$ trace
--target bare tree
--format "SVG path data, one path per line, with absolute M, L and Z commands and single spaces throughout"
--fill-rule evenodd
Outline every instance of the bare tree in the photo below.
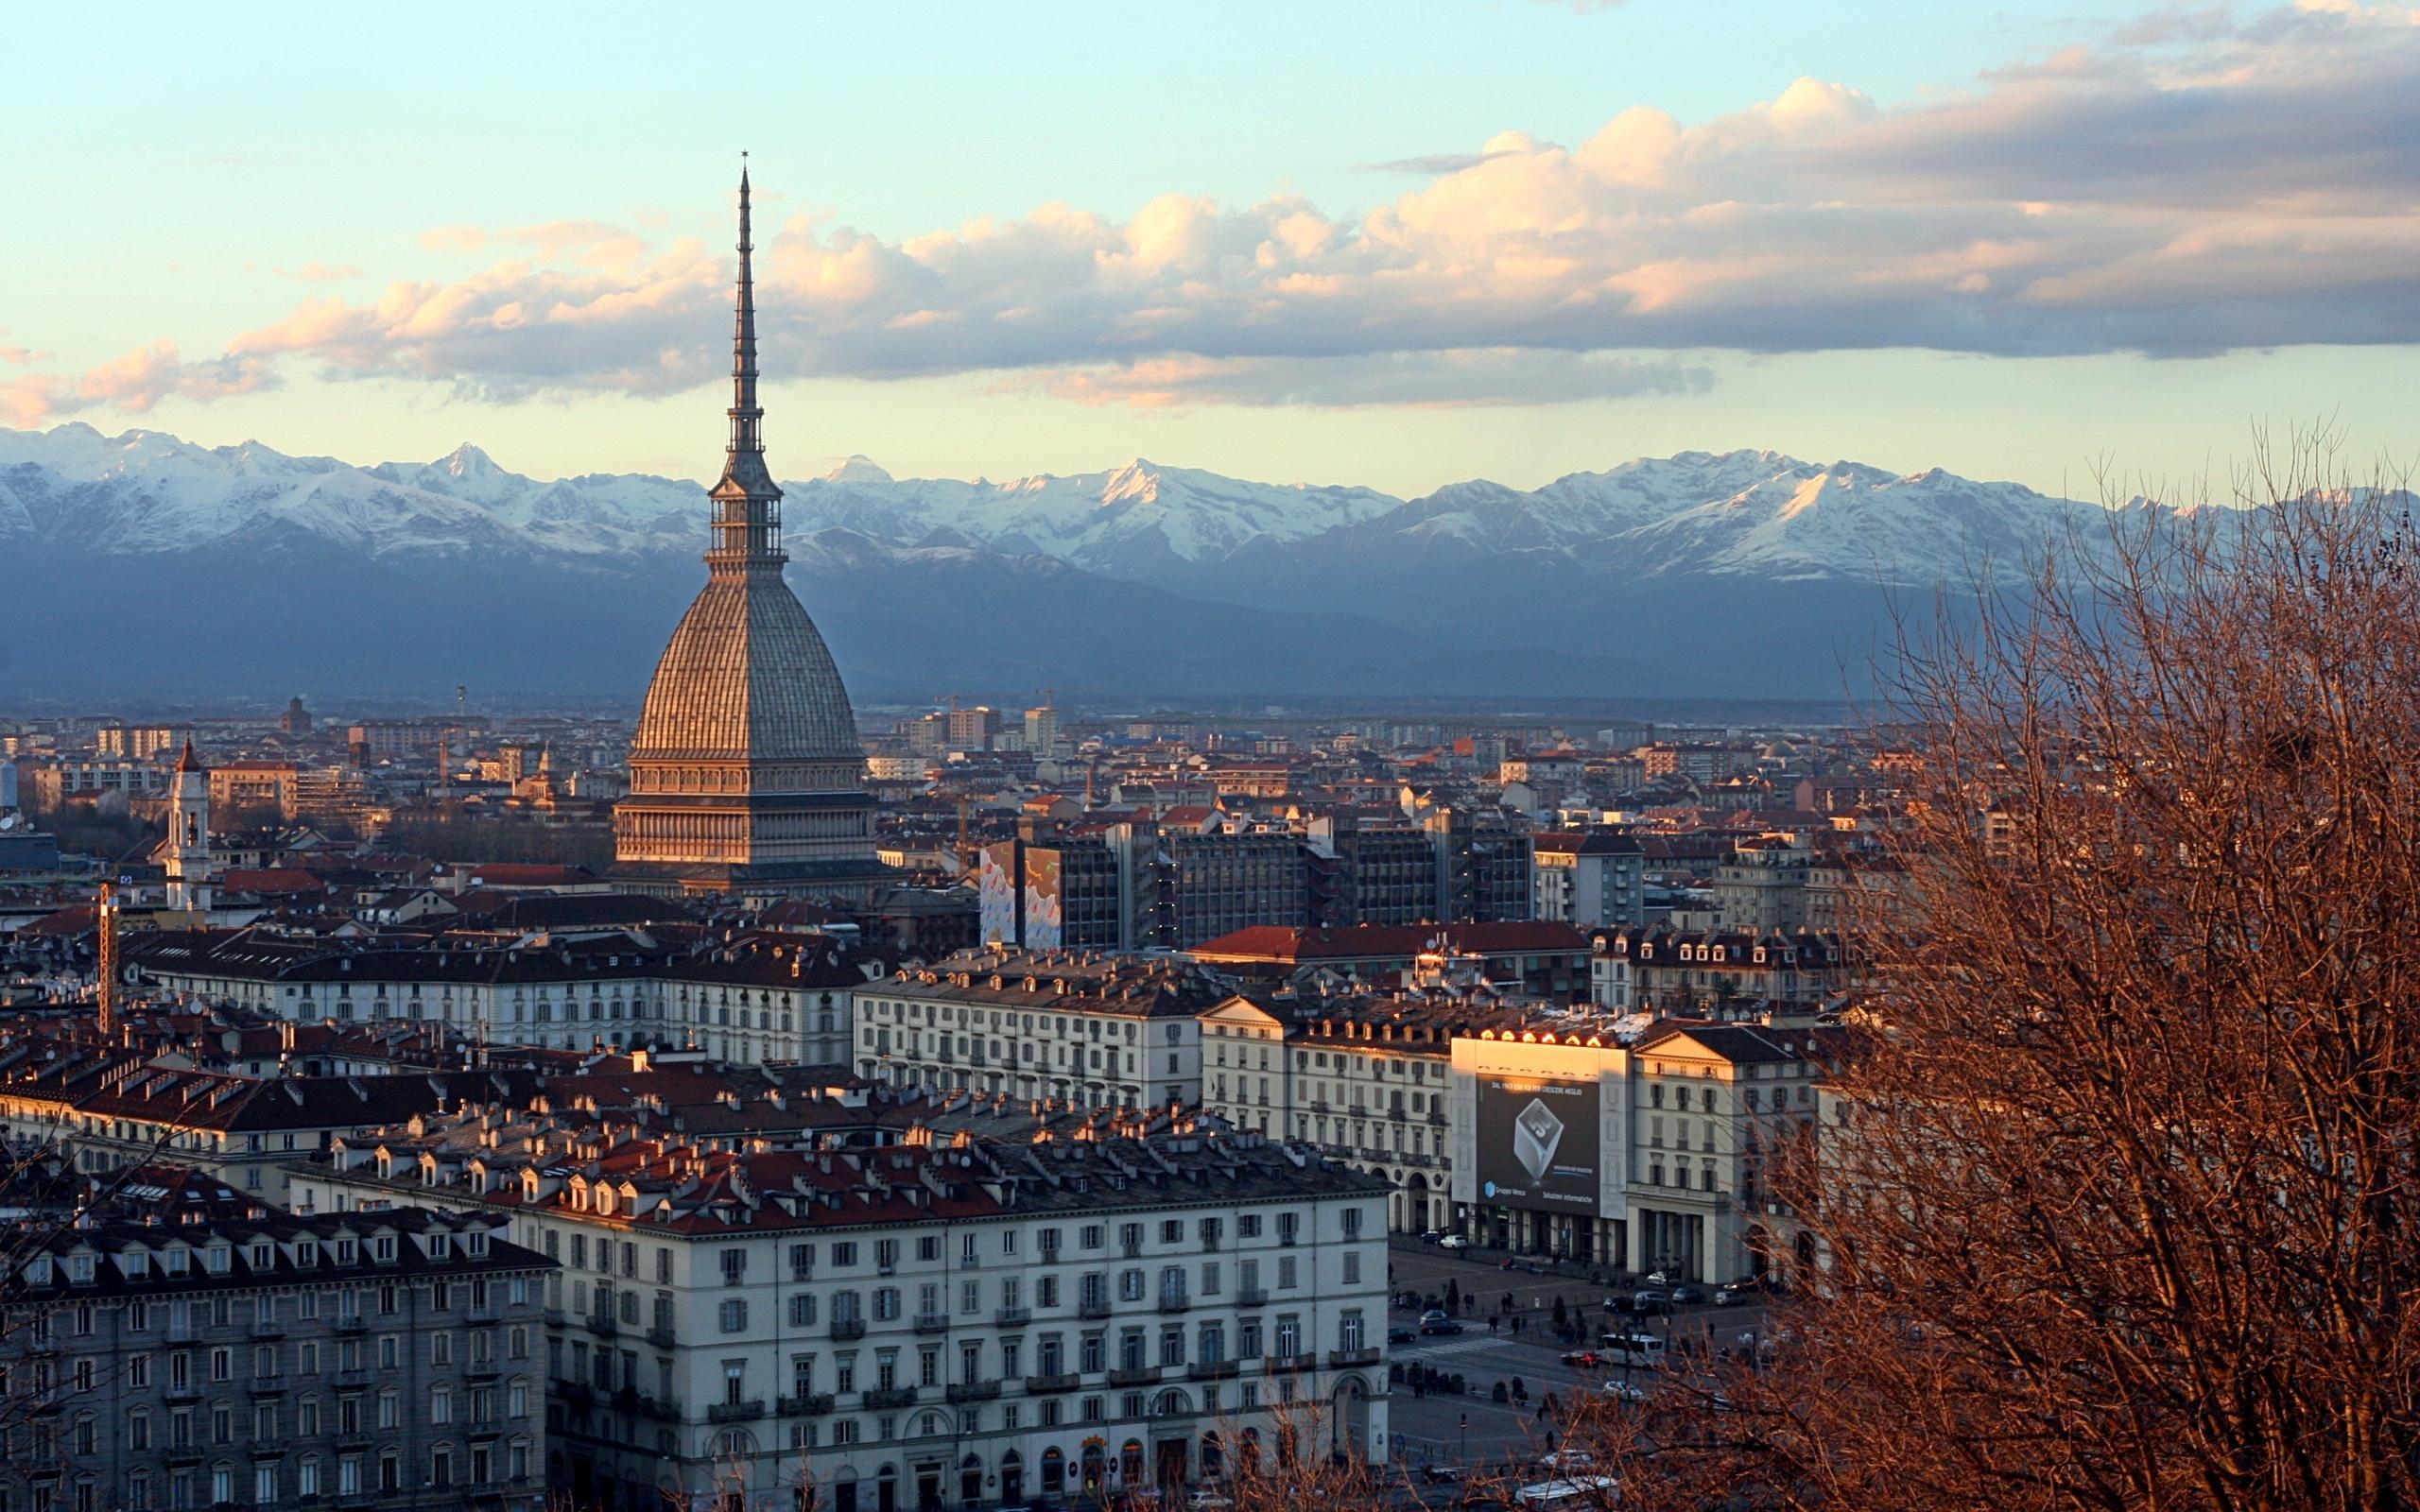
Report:
M 2108 543 L 2077 542 L 2020 593 L 1902 647 L 1893 714 L 1925 733 L 1893 911 L 1863 920 L 1876 991 L 1871 1022 L 1838 1052 L 1816 1140 L 1790 1143 L 1767 1176 L 1820 1252 L 1766 1362 L 1735 1361 L 1663 1387 L 1653 1411 L 1591 1425 L 1603 1455 L 1624 1466 L 1628 1504 L 1886 1508 L 2397 1508 L 2420 1499 L 2420 554 L 2397 489 L 2349 490 L 2320 446 L 2301 444 L 2240 480 L 2251 511 L 2119 511 Z

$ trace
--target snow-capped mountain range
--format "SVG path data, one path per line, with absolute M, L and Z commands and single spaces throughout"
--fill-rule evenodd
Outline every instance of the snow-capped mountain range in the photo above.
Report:
M 1410 502 L 1361 486 L 1269 485 L 1137 459 L 1105 472 L 993 480 L 898 479 L 860 455 L 812 480 L 785 482 L 786 527 L 793 536 L 838 526 L 894 545 L 961 544 L 1056 558 L 1087 571 L 1136 578 L 1216 567 L 1241 554 L 1340 533 L 1362 549 L 1453 542 L 1474 552 L 1600 554 L 1628 576 L 1700 572 L 1771 577 L 1932 582 L 1979 555 L 2014 561 L 2093 507 L 2049 498 L 2019 484 L 1974 482 L 1938 469 L 1905 475 L 1847 461 L 1824 466 L 1761 450 L 1637 459 L 1524 490 L 1482 480 L 1453 485 Z M 433 462 L 354 467 L 331 458 L 289 456 L 255 442 L 209 449 L 145 429 L 111 438 L 78 422 L 43 432 L 0 430 L 0 541 L 71 529 L 109 550 L 131 553 L 192 550 L 265 534 L 301 532 L 366 555 L 508 551 L 609 561 L 700 548 L 705 531 L 700 483 L 648 475 L 598 473 L 544 481 L 508 471 L 470 443 Z
M 792 579 L 827 631 L 879 664 L 909 646 L 964 666 L 896 669 L 911 684 L 978 686 L 990 673 L 1069 685 L 1115 660 L 1099 641 L 1123 639 L 1116 676 L 1147 680 L 1178 644 L 1215 679 L 1224 652 L 1257 645 L 1236 686 L 1307 691 L 1463 676 L 1480 687 L 1605 688 L 1707 674 L 1798 690 L 1870 616 L 1876 588 L 1962 583 L 1983 562 L 2006 575 L 2101 511 L 2015 485 L 1737 450 L 1640 459 L 1526 490 L 1478 480 L 1409 500 L 1353 485 L 1269 485 L 1138 459 L 1108 471 L 1008 481 L 897 479 L 862 456 L 783 488 Z M 359 466 L 248 444 L 211 448 L 146 429 L 112 436 L 71 422 L 43 433 L 0 429 L 0 666 L 30 664 L 100 593 L 128 624 L 156 610 L 149 587 L 209 575 L 228 597 L 230 625 L 279 582 L 278 614 L 298 614 L 298 581 L 340 617 L 389 604 L 464 636 L 462 659 L 518 654 L 593 687 L 637 686 L 698 575 L 707 518 L 700 483 L 632 473 L 531 479 L 468 444 L 432 462 Z M 1012 674 L 1000 627 L 966 630 L 976 614 L 1050 629 L 1063 644 L 1020 645 Z M 537 661 L 547 634 L 528 626 L 542 612 L 587 620 L 552 663 Z M 413 664 L 346 641 L 321 648 L 360 670 Z M 597 627 L 628 618 L 628 647 L 611 648 Z M 264 678 L 284 650 L 270 635 L 255 653 Z M 900 614 L 919 614 L 921 638 L 899 631 Z M 485 652 L 461 615 L 493 637 Z

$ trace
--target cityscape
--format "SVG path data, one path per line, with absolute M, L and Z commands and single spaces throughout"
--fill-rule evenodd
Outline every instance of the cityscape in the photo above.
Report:
M 10 253 L 0 388 L 0 1512 L 1148 1512 L 1413 1509 L 2394 1508 L 2420 1500 L 2419 959 L 2420 596 L 2409 469 L 2420 16 L 2389 5 L 1908 16 L 1854 5 L 1829 28 L 1763 4 L 1721 69 L 1713 12 L 1622 3 L 1253 15 L 1335 43 L 1385 14 L 1360 123 L 1248 124 L 1310 65 L 1261 60 L 1208 8 L 827 17 L 868 72 L 754 121 L 553 123 L 624 78 L 772 93 L 805 15 L 750 12 L 765 49 L 619 39 L 518 107 L 565 163 L 464 166 L 462 225 L 415 204 L 415 258 L 498 257 L 464 280 L 310 263 L 303 303 L 274 326 L 159 249 Z M 1170 47 L 1255 94 L 1132 128 L 1054 86 L 1080 35 Z M 178 172 L 276 177 L 376 140 L 414 197 L 469 125 L 350 122 L 264 157 L 247 104 Z M 405 223 L 351 168 L 312 218 L 194 212 L 195 256 L 347 257 Z M 881 79 L 978 77 L 1024 59 L 1030 73 L 882 142 L 842 108 L 912 114 Z M 1438 153 L 1388 84 L 1466 77 L 1444 129 L 1504 111 L 1477 152 Z M 162 15 L 127 61 L 170 93 L 228 43 Z M 203 341 L 92 359 L 126 315 L 87 285 L 146 266 L 132 313 Z M 1300 182 L 1246 210 L 1191 142 L 1236 117 L 1230 148 Z M 350 79 L 372 39 L 335 21 L 295 44 Z M 606 182 L 654 206 L 621 224 L 554 217 Z M 470 112 L 504 54 L 442 65 Z M 970 207 L 956 231 L 903 232 L 948 189 Z M 65 168 L 18 166 L 31 202 L 66 205 Z M 893 187 L 868 166 L 907 152 L 945 183 Z M 1779 74 L 1785 43 L 1866 80 Z M 1123 222 L 1036 192 L 1027 180 L 1132 206 Z M 491 437 L 418 463 L 430 423 Z M 942 162 L 935 130 L 1016 138 Z

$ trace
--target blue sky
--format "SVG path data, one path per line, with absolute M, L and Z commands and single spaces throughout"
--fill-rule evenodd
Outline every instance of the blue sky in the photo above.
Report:
M 1423 4 L 722 8 L 712 26 L 650 8 L 184 10 L 20 14 L 13 117 L 55 126 L 0 165 L 15 228 L 0 247 L 0 423 L 131 425 L 365 461 L 435 455 L 468 438 L 523 472 L 714 471 L 736 152 L 755 164 L 774 462 L 792 476 L 862 452 L 901 474 L 1078 471 L 1140 455 L 1259 478 L 1367 482 L 1408 493 L 1476 474 L 1525 485 L 1645 453 L 1751 445 L 2084 490 L 2097 461 L 2168 479 L 2226 469 L 2257 421 L 2333 417 L 2357 451 L 2413 455 L 2420 301 L 2420 26 L 2408 8 L 1962 6 L 1645 0 Z

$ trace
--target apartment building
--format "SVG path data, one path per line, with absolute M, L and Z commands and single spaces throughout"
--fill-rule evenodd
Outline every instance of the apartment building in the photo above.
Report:
M 1635 927 L 1645 922 L 1645 849 L 1636 838 L 1614 831 L 1541 831 L 1531 837 L 1532 918 L 1583 928 Z
M 1386 1439 L 1384 1187 L 1296 1144 L 1104 1117 L 1072 1139 L 1038 1134 L 1031 1143 L 911 1135 L 901 1143 L 866 1148 L 714 1150 L 568 1125 L 521 1135 L 488 1119 L 337 1146 L 329 1164 L 295 1174 L 309 1211 L 364 1214 L 412 1204 L 508 1214 L 519 1242 L 564 1263 L 548 1295 L 547 1366 L 561 1409 L 557 1490 L 607 1512 L 659 1508 L 666 1496 L 814 1494 L 832 1512 L 987 1505 L 1215 1480 L 1261 1445 L 1383 1456 Z
M 677 950 L 651 945 L 620 931 L 543 945 L 474 946 L 456 941 L 407 948 L 375 946 L 355 940 L 283 936 L 257 930 L 164 931 L 134 937 L 124 946 L 123 957 L 147 986 L 303 1022 L 364 1022 L 392 1020 L 445 1024 L 467 1037 L 561 1049 L 691 1046 L 733 1063 L 837 1063 L 847 1057 L 852 995 L 888 964 L 880 955 L 831 936 L 769 934 Z
M 959 1088 L 1023 1099 L 1050 1098 L 1090 1107 L 1141 1107 L 1197 1103 L 1201 1091 L 1200 1014 L 1225 997 L 1231 984 L 1199 966 L 1163 956 L 1065 951 L 1026 952 L 986 948 L 868 984 L 855 994 L 856 1043 L 847 1063 L 868 1078 L 937 1091 Z
M 0 1366 L 7 1442 L 0 1463 L 0 1503 L 12 1512 L 144 1512 L 325 1503 L 380 1510 L 534 1509 L 544 1504 L 548 1448 L 542 1309 L 551 1262 L 506 1239 L 501 1215 L 406 1211 L 298 1217 L 256 1208 L 249 1215 L 164 1222 L 88 1218 L 22 1240 L 0 1284 L 0 1314 L 15 1357 Z
M 1669 1024 L 1644 1036 L 1632 1049 L 1635 1086 L 1631 1104 L 1633 1155 L 1627 1198 L 1635 1239 L 1637 1269 L 1662 1269 L 1675 1278 L 1724 1281 L 1761 1272 L 1773 1263 L 1803 1251 L 1794 1216 L 1763 1184 L 1766 1164 L 1789 1140 L 1816 1137 L 1817 1091 L 1825 1044 L 1837 1041 L 1839 1030 L 1737 1024 Z
M 287 1163 L 319 1151 L 337 1136 L 385 1125 L 466 1100 L 527 1096 L 539 1083 L 529 1071 L 450 1071 L 403 1075 L 258 1077 L 181 1068 L 145 1051 L 14 1038 L 0 1048 L 0 1139 L 22 1148 L 55 1144 L 65 1152 L 76 1171 L 95 1175 L 164 1159 L 193 1166 L 266 1203 L 285 1202 Z
M 1204 1058 L 1202 1107 L 1233 1125 L 1310 1144 L 1331 1160 L 1367 1172 L 1389 1184 L 1387 1224 L 1393 1231 L 1414 1233 L 1454 1228 L 1449 1134 L 1451 1043 L 1455 1036 L 1512 1014 L 1469 1004 L 1357 994 L 1317 999 L 1236 994 L 1201 1019 Z
M 1774 1010 L 1813 1009 L 1842 989 L 1847 980 L 1843 942 L 1838 935 L 1797 932 L 1755 934 L 1727 930 L 1678 931 L 1658 927 L 1610 932 L 1597 936 L 1590 965 L 1592 999 L 1617 1013 L 1645 1012 L 1721 1019 L 1760 1018 Z

